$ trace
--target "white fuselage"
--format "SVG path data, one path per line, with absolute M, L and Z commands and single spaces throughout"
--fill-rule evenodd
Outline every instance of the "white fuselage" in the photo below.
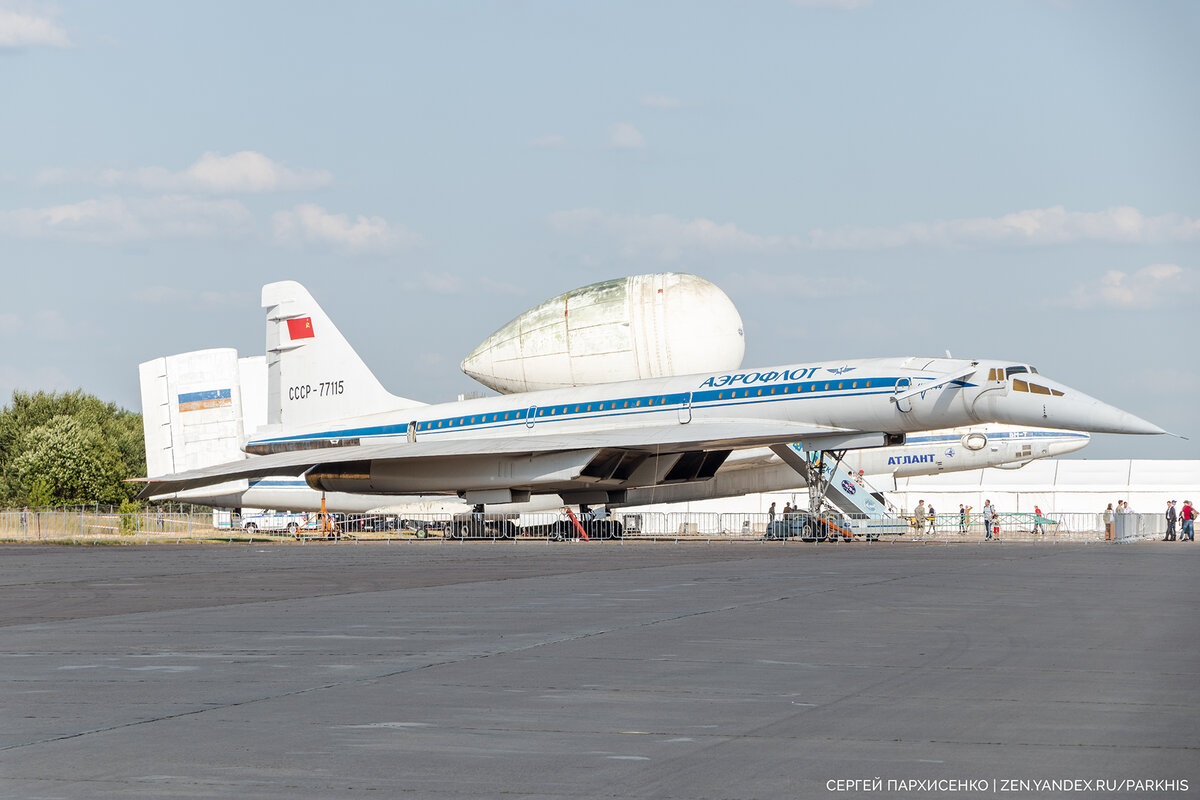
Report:
M 324 404 L 332 410 L 322 418 L 339 420 L 335 423 L 311 424 L 297 430 L 264 432 L 248 441 L 247 451 L 261 453 L 304 445 L 358 440 L 362 443 L 399 439 L 418 441 L 521 435 L 569 435 L 597 430 L 645 427 L 661 423 L 686 424 L 693 420 L 771 420 L 846 430 L 900 433 L 1012 419 L 1015 424 L 1047 424 L 1048 418 L 1030 404 L 1022 409 L 1017 397 L 981 415 L 974 404 L 987 389 L 965 381 L 912 398 L 910 411 L 903 411 L 888 399 L 903 390 L 937 379 L 949 371 L 968 367 L 971 362 L 962 359 L 882 358 L 827 364 L 800 364 L 714 375 L 702 374 L 543 391 L 424 406 L 343 419 L 333 412 L 341 398 L 308 384 L 287 393 L 285 404 Z M 980 362 L 979 369 L 987 371 L 988 362 Z
M 1036 459 L 1061 455 L 1079 450 L 1090 441 L 1088 433 L 992 425 L 926 432 L 910 436 L 904 445 L 849 451 L 843 462 L 852 474 L 861 470 L 871 484 L 878 484 L 880 476 L 899 478 L 994 467 L 1016 468 Z M 656 487 L 659 501 L 737 496 L 754 492 L 784 491 L 802 486 L 802 478 L 768 448 L 755 448 L 733 453 L 712 481 L 675 487 Z M 182 492 L 178 498 L 216 507 L 241 508 L 282 508 L 306 511 L 321 510 L 322 493 L 311 489 L 302 478 L 277 476 Z M 454 496 L 389 496 L 335 492 L 324 495 L 328 511 L 348 513 L 381 512 L 413 515 L 461 512 L 467 503 Z M 565 501 L 554 495 L 534 496 L 527 504 L 497 505 L 496 510 L 536 511 L 562 507 Z

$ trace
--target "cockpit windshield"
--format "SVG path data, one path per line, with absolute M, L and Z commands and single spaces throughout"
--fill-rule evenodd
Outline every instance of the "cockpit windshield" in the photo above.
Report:
M 1024 366 L 1010 366 L 1006 368 L 1006 377 L 1010 378 L 1016 374 L 1027 373 L 1031 371 L 1031 368 Z
M 1027 392 L 1037 394 L 1049 395 L 1058 397 L 1063 395 L 1064 393 L 1056 389 L 1052 389 L 1035 383 L 1031 383 L 1018 378 L 1012 381 L 1013 390 L 1020 392 Z

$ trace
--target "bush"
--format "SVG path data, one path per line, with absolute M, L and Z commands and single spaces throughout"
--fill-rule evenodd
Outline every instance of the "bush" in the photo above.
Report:
M 118 511 L 120 522 L 120 530 L 122 534 L 135 534 L 139 529 L 139 520 L 141 508 L 141 503 L 137 501 L 127 499 L 122 502 Z

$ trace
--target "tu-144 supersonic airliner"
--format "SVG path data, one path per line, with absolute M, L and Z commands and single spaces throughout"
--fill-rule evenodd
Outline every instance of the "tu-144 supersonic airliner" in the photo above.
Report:
M 901 444 L 909 433 L 994 422 L 1105 433 L 1162 434 L 1162 428 L 1039 374 L 1030 365 L 1006 361 L 910 357 L 798 363 L 754 370 L 650 379 L 524 393 L 432 405 L 393 396 L 385 390 L 303 286 L 289 281 L 265 285 L 262 300 L 267 313 L 268 424 L 246 442 L 247 459 L 145 479 L 144 498 L 230 481 L 267 476 L 301 476 L 313 490 L 385 495 L 455 495 L 475 504 L 523 502 L 535 495 L 558 495 L 566 503 L 621 503 L 629 490 L 710 480 L 733 451 L 767 446 L 788 461 L 798 441 L 806 450 L 851 450 Z

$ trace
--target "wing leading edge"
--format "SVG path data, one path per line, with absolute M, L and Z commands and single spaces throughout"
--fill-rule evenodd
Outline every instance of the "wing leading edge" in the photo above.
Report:
M 315 449 L 258 456 L 172 475 L 133 480 L 146 484 L 138 497 L 149 498 L 237 479 L 275 475 L 300 476 L 318 465 L 333 465 L 353 462 L 425 459 L 449 460 L 497 456 L 534 455 L 605 449 L 617 449 L 664 454 L 703 450 L 730 450 L 801 441 L 813 449 L 848 449 L 888 445 L 890 435 L 880 432 L 866 432 L 776 421 L 694 421 L 684 424 L 590 432 L 566 436 L 534 435 L 507 437 L 450 439 L 441 441 L 387 442 Z M 444 492 L 453 493 L 458 487 L 447 485 Z

